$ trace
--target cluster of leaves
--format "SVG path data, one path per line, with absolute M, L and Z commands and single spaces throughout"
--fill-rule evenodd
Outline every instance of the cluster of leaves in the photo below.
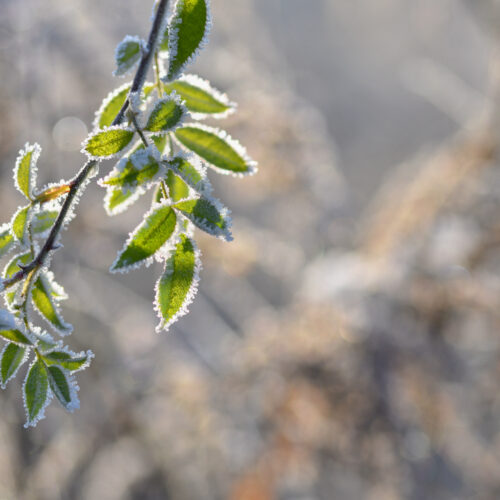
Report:
M 165 330 L 185 313 L 196 292 L 201 265 L 200 252 L 193 237 L 195 228 L 227 241 L 232 240 L 229 210 L 213 197 L 208 170 L 239 176 L 254 174 L 255 167 L 242 146 L 224 131 L 199 123 L 207 117 L 222 118 L 233 112 L 236 106 L 224 95 L 198 76 L 182 74 L 205 44 L 211 23 L 208 0 L 176 0 L 154 48 L 156 82 L 145 82 L 135 93 L 132 82 L 122 85 L 107 96 L 96 114 L 93 131 L 83 144 L 82 152 L 95 164 L 105 159 L 116 158 L 118 163 L 98 183 L 106 189 L 104 204 L 109 215 L 121 213 L 148 191 L 152 192 L 152 203 L 142 222 L 133 230 L 111 267 L 111 272 L 125 272 L 156 261 L 164 264 L 164 270 L 156 285 L 154 305 L 160 320 L 158 330 Z M 24 398 L 28 425 L 36 425 L 53 394 L 70 411 L 78 406 L 77 391 L 73 373 L 88 366 L 93 353 L 74 353 L 30 321 L 31 310 L 37 311 L 53 331 L 61 335 L 68 335 L 73 329 L 61 316 L 59 303 L 66 295 L 49 270 L 48 259 L 33 267 L 24 279 L 2 291 L 8 308 L 0 312 L 0 334 L 7 342 L 0 359 L 0 382 L 4 387 L 33 351 L 34 357 L 24 383 Z M 15 248 L 16 253 L 4 269 L 3 284 L 39 256 L 38 239 L 46 237 L 58 224 L 62 228 L 72 216 L 72 211 L 61 221 L 61 201 L 70 190 L 71 183 L 52 184 L 37 192 L 35 186 L 36 164 L 40 151 L 39 145 L 26 145 L 16 162 L 15 175 L 16 186 L 29 202 L 20 208 L 9 223 L 0 228 L 0 257 Z M 138 37 L 127 36 L 116 49 L 116 76 L 122 76 L 133 70 L 143 58 L 149 45 Z M 116 117 L 127 105 L 126 120 L 116 125 Z M 49 254 L 58 246 L 56 241 Z
M 69 412 L 79 407 L 78 386 L 72 374 L 87 367 L 94 355 L 90 352 L 73 353 L 61 340 L 56 341 L 51 334 L 30 322 L 31 311 L 35 310 L 51 330 L 61 336 L 69 335 L 74 328 L 62 318 L 59 303 L 67 297 L 62 286 L 55 281 L 53 273 L 44 265 L 30 272 L 24 282 L 19 282 L 3 292 L 7 309 L 0 311 L 0 338 L 7 341 L 0 356 L 0 385 L 4 388 L 28 359 L 33 358 L 26 375 L 23 390 L 27 419 L 26 426 L 34 426 L 44 414 L 44 410 L 54 395 Z M 12 251 L 13 256 L 3 270 L 2 278 L 7 281 L 36 257 L 40 239 L 45 238 L 55 222 L 60 210 L 60 197 L 68 192 L 69 186 L 64 183 L 47 186 L 39 192 L 36 187 L 37 161 L 41 151 L 39 146 L 26 144 L 25 148 L 20 152 L 14 170 L 15 187 L 26 198 L 26 204 L 19 208 L 10 222 L 0 227 L 0 258 Z

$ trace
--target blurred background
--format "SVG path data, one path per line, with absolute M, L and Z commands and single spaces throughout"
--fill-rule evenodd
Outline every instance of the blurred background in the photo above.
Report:
M 500 142 L 500 72 L 498 66 L 500 1 L 488 0 L 213 0 L 214 25 L 210 43 L 192 69 L 237 100 L 240 111 L 221 125 L 242 141 L 260 165 L 259 175 L 246 180 L 211 176 L 218 196 L 233 210 L 235 241 L 229 245 L 198 233 L 204 264 L 200 291 L 189 314 L 164 335 L 155 334 L 156 319 L 151 304 L 159 266 L 117 277 L 106 272 L 129 231 L 137 225 L 149 202 L 146 198 L 123 215 L 107 218 L 102 206 L 103 190 L 94 184 L 88 188 L 52 267 L 69 294 L 63 313 L 76 327 L 69 344 L 74 350 L 91 349 L 97 354 L 91 368 L 79 375 L 82 408 L 72 416 L 53 403 L 37 429 L 25 431 L 21 395 L 22 374 L 0 396 L 0 500 L 25 500 L 295 500 L 500 499 L 500 176 L 497 153 Z M 112 77 L 114 47 L 127 34 L 147 36 L 153 1 L 125 0 L 0 0 L 0 222 L 8 221 L 21 199 L 12 187 L 12 170 L 18 150 L 28 141 L 41 143 L 40 183 L 71 177 L 83 161 L 79 148 L 104 95 L 123 82 Z

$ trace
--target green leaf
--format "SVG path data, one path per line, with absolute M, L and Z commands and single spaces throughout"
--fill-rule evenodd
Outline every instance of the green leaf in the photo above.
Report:
M 31 251 L 22 254 L 16 255 L 9 261 L 4 270 L 3 275 L 4 279 L 10 278 L 16 273 L 21 270 L 18 264 L 19 262 L 22 265 L 26 265 L 32 260 L 32 256 Z M 11 288 L 6 291 L 4 296 L 7 304 L 10 308 L 14 304 L 18 288 L 20 285 L 18 284 Z
M 123 192 L 121 188 L 108 188 L 106 195 L 104 199 L 104 206 L 107 212 L 110 216 L 119 214 L 123 212 L 137 200 L 144 191 L 140 189 L 133 191 L 129 191 Z
M 0 258 L 9 253 L 9 252 L 15 245 L 14 237 L 10 228 L 10 224 L 5 224 L 0 227 Z
M 115 53 L 115 59 L 117 67 L 114 73 L 115 76 L 122 76 L 137 64 L 141 58 L 142 54 L 142 50 L 143 43 L 139 37 L 134 37 L 127 35 L 117 47 Z
M 44 418 L 44 410 L 50 400 L 48 376 L 46 368 L 41 360 L 37 359 L 32 364 L 28 372 L 23 389 L 25 406 L 27 417 L 25 427 L 35 426 L 40 419 Z
M 175 174 L 181 177 L 184 182 L 195 190 L 200 193 L 209 193 L 212 189 L 207 177 L 206 176 L 206 169 L 204 169 L 199 161 L 193 154 L 191 158 L 187 158 L 183 155 L 179 155 L 164 162 L 169 169 L 173 170 Z
M 144 220 L 131 235 L 124 247 L 111 267 L 112 272 L 122 272 L 137 267 L 143 263 L 147 264 L 151 262 L 153 256 L 163 247 L 174 233 L 176 226 L 176 216 L 174 211 L 168 204 L 161 204 L 153 207 L 150 212 L 146 215 Z
M 152 181 L 160 170 L 160 166 L 156 159 L 152 156 L 152 151 L 149 149 L 139 149 L 131 155 L 120 161 L 117 167 L 111 171 L 112 172 L 99 183 L 104 186 L 117 187 L 123 189 L 133 189 L 141 185 L 146 184 Z
M 228 97 L 210 86 L 209 82 L 194 75 L 185 75 L 178 80 L 164 85 L 165 91 L 168 93 L 175 91 L 184 102 L 185 105 L 192 114 L 194 118 L 199 119 L 204 118 L 209 115 L 216 117 L 223 117 L 235 109 L 235 105 L 229 102 Z
M 175 202 L 188 197 L 190 193 L 189 187 L 179 176 L 175 175 L 173 171 L 169 170 L 166 176 L 166 183 L 168 187 L 168 191 L 170 199 Z
M 56 331 L 62 335 L 67 335 L 74 329 L 70 324 L 66 323 L 62 317 L 57 304 L 57 299 L 54 295 L 53 288 L 49 279 L 46 274 L 42 273 L 33 286 L 31 292 L 32 300 L 35 307 L 40 314 Z
M 16 239 L 21 242 L 24 242 L 27 232 L 29 221 L 29 211 L 31 207 L 29 206 L 19 208 L 13 217 L 12 222 L 12 231 Z
M 0 355 L 0 387 L 5 388 L 7 383 L 15 376 L 18 370 L 27 359 L 29 350 L 27 348 L 11 343 L 7 343 Z
M 230 229 L 231 223 L 228 210 L 220 205 L 215 199 L 211 201 L 205 198 L 198 198 L 200 199 L 183 201 L 174 204 L 173 208 L 180 211 L 184 215 L 199 228 L 211 235 L 217 236 L 228 241 L 232 240 Z
M 83 151 L 92 158 L 99 158 L 104 159 L 112 157 L 127 147 L 132 140 L 134 134 L 133 130 L 118 126 L 114 127 L 110 127 L 96 132 L 88 137 L 84 144 Z
M 151 135 L 151 139 L 152 139 L 156 147 L 160 153 L 164 153 L 167 146 L 167 135 L 163 134 L 161 135 Z
M 36 143 L 32 145 L 26 143 L 25 148 L 21 150 L 17 158 L 14 172 L 15 186 L 26 198 L 31 199 L 36 180 L 37 161 L 41 152 L 41 147 Z
M 0 336 L 5 340 L 18 344 L 27 346 L 32 344 L 28 337 L 18 329 L 14 329 L 6 330 L 0 329 Z
M 166 262 L 165 271 L 156 285 L 155 308 L 159 315 L 161 322 L 157 330 L 166 329 L 180 317 L 186 314 L 188 305 L 192 302 L 197 289 L 199 270 L 201 266 L 199 249 L 198 250 L 194 241 L 185 235 L 181 235 L 180 241 L 171 255 Z
M 184 67 L 194 59 L 205 40 L 208 34 L 210 23 L 210 16 L 208 6 L 206 0 L 177 0 L 175 7 L 175 11 L 168 28 L 168 51 L 169 57 L 168 64 L 167 77 L 169 81 L 173 80 L 183 71 Z
M 158 101 L 155 105 L 148 119 L 145 130 L 151 132 L 166 132 L 173 129 L 182 121 L 186 111 L 185 107 L 179 103 L 178 99 L 170 98 L 166 98 Z
M 176 129 L 175 134 L 176 138 L 183 146 L 197 154 L 211 166 L 223 173 L 231 173 L 240 175 L 251 174 L 255 172 L 255 163 L 248 158 L 245 151 L 240 144 L 232 139 L 224 132 L 217 129 L 196 124 L 192 124 Z
M 63 350 L 55 350 L 43 355 L 45 363 L 50 366 L 53 365 L 58 365 L 71 372 L 75 372 L 83 369 L 87 367 L 90 361 L 92 356 L 91 352 L 77 354 L 68 352 Z
M 27 334 L 21 331 L 13 314 L 8 311 L 4 310 L 0 310 L 0 337 L 7 341 L 12 342 L 23 345 L 33 345 Z
M 97 111 L 94 123 L 94 127 L 101 129 L 111 126 L 113 122 L 126 100 L 132 84 L 130 83 L 126 83 L 113 91 L 104 99 L 99 110 Z
M 34 215 L 31 224 L 31 228 L 34 234 L 40 235 L 43 234 L 52 228 L 59 214 L 59 212 L 55 210 L 46 210 L 39 212 Z
M 79 408 L 79 401 L 77 395 L 75 383 L 65 370 L 59 366 L 53 365 L 47 367 L 48 377 L 51 389 L 58 400 L 65 409 L 71 412 L 78 408 Z
M 21 269 L 18 264 L 19 263 L 22 265 L 27 265 L 32 259 L 32 255 L 30 251 L 24 253 L 16 255 L 9 261 L 4 270 L 3 276 L 6 279 L 10 278 Z

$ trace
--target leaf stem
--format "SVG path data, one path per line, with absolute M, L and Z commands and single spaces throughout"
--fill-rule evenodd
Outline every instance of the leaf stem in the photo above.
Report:
M 36 257 L 27 265 L 22 267 L 21 270 L 2 283 L 5 290 L 6 289 L 21 281 L 33 271 L 41 267 L 45 262 L 51 252 L 57 248 L 56 241 L 59 234 L 64 225 L 65 220 L 73 201 L 77 195 L 80 188 L 88 178 L 93 169 L 97 166 L 99 162 L 95 160 L 88 160 L 82 167 L 75 177 L 69 184 L 70 187 L 59 214 L 44 245 Z M 148 41 L 147 48 L 142 57 L 128 97 L 123 106 L 115 118 L 112 125 L 118 125 L 124 120 L 125 113 L 128 108 L 131 93 L 136 93 L 141 91 L 145 81 L 147 73 L 150 67 L 154 52 L 160 36 L 164 18 L 167 11 L 169 0 L 160 0 L 155 15 Z

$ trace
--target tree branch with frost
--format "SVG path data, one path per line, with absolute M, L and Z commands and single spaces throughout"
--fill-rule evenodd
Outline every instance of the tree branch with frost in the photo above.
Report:
M 122 76 L 137 67 L 133 81 L 117 88 L 106 97 L 96 114 L 94 129 L 83 143 L 82 151 L 89 158 L 73 180 L 36 189 L 36 169 L 41 147 L 27 144 L 19 154 L 14 171 L 15 186 L 28 202 L 17 210 L 10 222 L 0 227 L 0 258 L 13 250 L 17 252 L 4 269 L 0 285 L 7 309 L 0 311 L 0 336 L 6 343 L 0 357 L 0 384 L 3 388 L 32 354 L 32 361 L 24 381 L 23 394 L 27 418 L 26 426 L 34 426 L 44 415 L 44 410 L 54 396 L 70 412 L 79 406 L 74 373 L 88 367 L 93 356 L 90 351 L 75 353 L 34 322 L 35 311 L 52 332 L 64 337 L 74 330 L 62 317 L 60 303 L 67 296 L 49 268 L 52 255 L 59 247 L 60 234 L 74 216 L 76 204 L 86 185 L 97 172 L 101 160 L 117 158 L 116 166 L 98 183 L 106 189 L 104 204 L 109 216 L 122 212 L 154 187 L 152 202 L 141 223 L 132 231 L 111 267 L 110 272 L 126 272 L 156 262 L 164 263 L 164 271 L 156 283 L 154 306 L 160 320 L 157 330 L 167 330 L 171 324 L 185 314 L 197 290 L 202 257 L 194 238 L 196 228 L 226 241 L 232 240 L 230 211 L 213 196 L 208 171 L 241 176 L 255 173 L 255 165 L 241 145 L 222 130 L 200 124 L 199 120 L 209 117 L 224 118 L 236 108 L 225 95 L 197 76 L 182 74 L 206 43 L 211 22 L 209 0 L 176 0 L 166 23 L 169 0 L 159 0 L 157 4 L 147 43 L 136 36 L 126 36 L 116 49 L 116 75 Z M 149 83 L 145 80 L 154 60 L 155 83 Z

